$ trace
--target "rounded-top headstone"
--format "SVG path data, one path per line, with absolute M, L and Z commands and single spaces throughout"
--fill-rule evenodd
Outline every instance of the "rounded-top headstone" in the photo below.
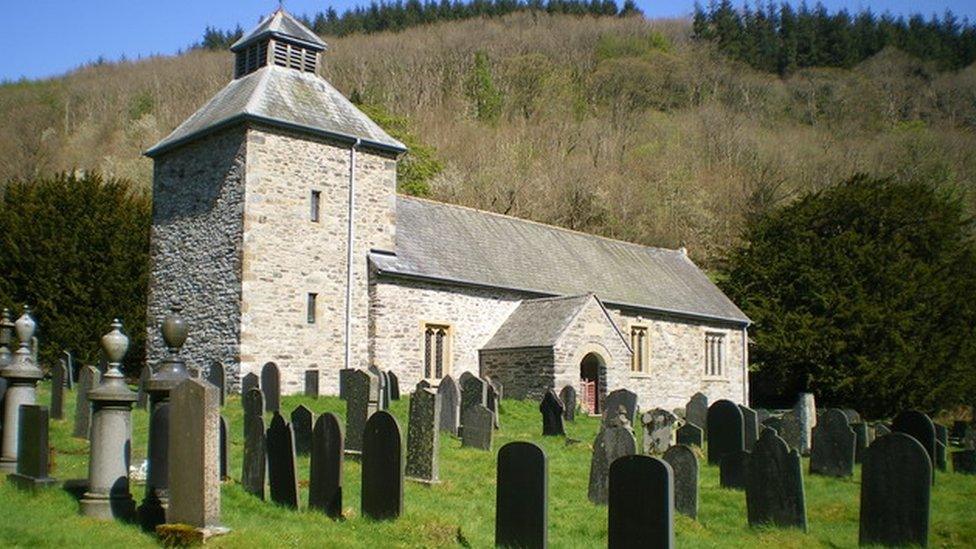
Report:
M 915 410 L 909 410 L 898 414 L 894 419 L 892 425 L 892 431 L 897 432 L 901 432 L 913 437 L 922 445 L 928 455 L 930 462 L 935 463 L 936 451 L 936 434 L 934 425 L 930 418 L 922 412 Z
M 695 451 L 690 446 L 679 444 L 669 448 L 663 455 L 662 459 L 671 465 L 674 479 L 674 496 L 675 510 L 692 518 L 697 518 L 699 489 L 698 485 L 699 469 L 698 458 Z
M 367 517 L 378 520 L 398 518 L 402 512 L 403 500 L 404 465 L 401 432 L 397 421 L 393 415 L 385 411 L 378 411 L 370 416 L 364 427 L 362 461 L 362 491 L 361 498 L 362 514 Z
M 672 468 L 665 460 L 642 455 L 629 455 L 618 458 L 611 463 L 609 472 L 608 523 L 608 548 L 653 547 L 674 548 L 673 514 L 674 508 L 674 489 Z
M 708 409 L 706 422 L 707 426 L 706 431 L 708 438 L 708 464 L 719 465 L 722 458 L 726 453 L 745 451 L 744 419 L 741 409 L 734 403 L 728 400 L 719 400 L 711 405 Z
M 746 491 L 747 513 L 749 524 L 754 526 L 766 524 L 782 527 L 796 527 L 805 531 L 807 527 L 805 496 L 802 475 L 800 455 L 797 449 L 790 449 L 786 442 L 771 430 L 766 430 L 760 437 L 754 450 L 749 457 L 746 469 Z
M 905 433 L 895 432 L 876 439 L 866 450 L 862 462 L 859 541 L 861 545 L 873 544 L 891 546 L 912 544 L 922 546 L 927 544 L 929 522 L 932 464 L 924 447 L 913 437 Z
M 497 475 L 495 541 L 496 546 L 505 547 L 547 548 L 547 516 L 548 484 L 547 456 L 541 447 L 533 443 L 520 441 L 506 444 L 498 452 Z

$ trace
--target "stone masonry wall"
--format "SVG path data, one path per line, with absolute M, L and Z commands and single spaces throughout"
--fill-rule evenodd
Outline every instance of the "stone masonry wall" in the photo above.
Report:
M 151 276 L 149 289 L 147 329 L 147 363 L 154 367 L 167 354 L 159 330 L 161 322 L 174 303 L 180 303 L 183 309 L 181 315 L 189 325 L 189 336 L 182 353 L 189 366 L 205 369 L 218 360 L 233 372 L 238 362 L 240 283 L 241 270 L 245 163 L 246 149 L 243 127 L 219 133 L 177 149 L 155 159 L 153 189 L 153 217 L 150 248 Z
M 464 370 L 479 375 L 478 351 L 485 344 L 525 296 L 515 292 L 444 285 L 401 279 L 383 279 L 373 280 L 371 318 L 372 362 L 381 369 L 391 369 L 397 373 L 402 387 L 410 387 L 419 382 L 423 374 L 423 323 L 445 324 L 451 326 L 451 362 L 450 373 L 456 380 Z
M 541 401 L 546 390 L 554 386 L 554 356 L 552 347 L 534 347 L 517 349 L 494 349 L 481 351 L 479 355 L 482 374 L 502 383 L 505 398 L 526 399 Z
M 302 391 L 305 369 L 320 369 L 320 389 L 325 395 L 338 393 L 338 373 L 344 361 L 348 205 L 350 161 L 350 148 L 333 143 L 269 129 L 254 128 L 248 131 L 246 192 L 243 236 L 244 240 L 241 330 L 241 373 L 258 372 L 264 363 L 272 360 L 282 369 L 282 391 L 287 394 Z M 369 307 L 367 253 L 371 248 L 393 250 L 395 238 L 396 160 L 358 150 L 356 155 L 353 266 L 352 347 L 351 366 L 361 368 L 368 367 L 368 319 Z M 316 323 L 307 323 L 306 307 L 307 293 L 318 293 Z M 310 221 L 311 193 L 314 189 L 321 192 L 319 223 Z
M 554 345 L 555 389 L 558 393 L 564 385 L 573 385 L 579 394 L 580 364 L 583 358 L 591 352 L 599 353 L 605 364 L 605 371 L 601 372 L 599 388 L 601 406 L 607 393 L 615 389 L 624 387 L 635 390 L 627 384 L 626 374 L 629 368 L 631 354 L 626 342 L 620 337 L 611 319 L 596 299 L 590 299 Z

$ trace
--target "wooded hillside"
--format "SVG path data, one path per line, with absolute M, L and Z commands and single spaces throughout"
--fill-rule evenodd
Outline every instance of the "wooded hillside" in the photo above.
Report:
M 694 259 L 711 266 L 737 238 L 746 217 L 812 189 L 819 189 L 861 172 L 936 185 L 960 193 L 971 213 L 976 211 L 976 66 L 944 71 L 890 47 L 850 68 L 799 68 L 784 78 L 724 57 L 713 44 L 692 40 L 691 21 L 520 13 L 499 18 L 452 21 L 391 32 L 330 38 L 323 64 L 323 76 L 401 133 L 408 133 L 424 157 L 407 190 L 439 199 L 657 246 L 687 246 Z M 97 169 L 108 177 L 126 177 L 148 190 L 152 163 L 140 154 L 198 108 L 231 79 L 231 53 L 195 50 L 181 56 L 85 67 L 58 79 L 0 85 L 0 181 L 69 169 Z

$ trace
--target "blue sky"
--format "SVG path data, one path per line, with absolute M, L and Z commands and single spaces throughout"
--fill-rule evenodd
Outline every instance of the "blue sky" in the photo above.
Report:
M 88 0 L 5 0 L 3 11 L 8 28 L 0 36 L 0 48 L 8 54 L 0 57 L 0 80 L 54 76 L 98 58 L 113 60 L 125 56 L 131 59 L 160 53 L 173 54 L 199 40 L 205 27 L 231 28 L 240 23 L 245 29 L 256 24 L 260 17 L 276 8 L 277 0 Z M 976 0 L 923 1 L 901 0 L 860 1 L 856 0 L 822 0 L 832 10 L 843 6 L 854 11 L 867 6 L 877 13 L 909 14 L 918 12 L 928 15 L 950 9 L 959 16 L 976 20 Z M 691 13 L 695 0 L 636 0 L 649 17 L 683 16 Z M 315 13 L 331 5 L 340 12 L 347 7 L 368 2 L 352 0 L 341 0 L 329 3 L 319 0 L 286 0 L 285 7 L 295 13 Z

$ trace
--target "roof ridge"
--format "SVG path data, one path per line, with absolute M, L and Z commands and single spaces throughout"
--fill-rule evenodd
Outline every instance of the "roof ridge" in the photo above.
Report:
M 679 250 L 661 247 L 644 245 L 639 243 L 617 239 L 576 230 L 524 218 L 463 205 L 444 202 L 420 197 L 398 194 L 397 199 L 405 199 L 480 213 L 515 221 L 539 226 L 571 234 L 639 248 L 646 250 L 671 253 L 682 256 L 688 257 Z
M 580 293 L 582 294 L 562 295 L 550 296 L 535 298 L 530 298 L 521 300 L 523 304 L 529 302 L 533 303 L 547 301 L 570 300 L 588 298 L 595 295 L 594 293 Z

